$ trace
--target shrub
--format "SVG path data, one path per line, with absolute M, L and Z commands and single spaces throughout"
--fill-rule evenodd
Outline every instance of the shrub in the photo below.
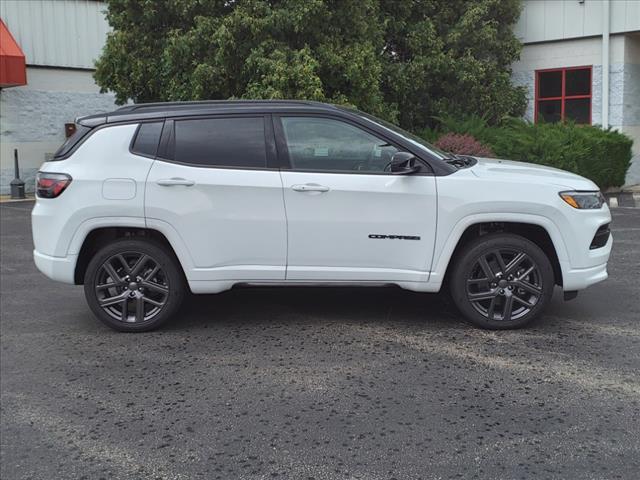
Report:
M 631 163 L 633 141 L 627 136 L 611 129 L 603 130 L 597 127 L 588 127 L 584 128 L 576 128 L 578 136 L 582 136 L 585 142 L 590 146 L 588 155 L 582 158 L 578 165 L 578 172 L 584 171 L 586 176 L 591 179 L 603 189 L 612 186 L 622 186 L 625 181 L 626 173 Z
M 476 138 L 480 138 L 485 135 L 488 127 L 488 123 L 486 117 L 472 115 L 471 115 L 457 117 L 453 116 L 445 116 L 435 117 L 441 130 L 445 132 L 464 134 L 468 134 Z
M 458 120 L 448 117 L 438 119 L 440 123 L 437 131 L 440 138 L 451 133 L 471 135 L 481 143 L 488 146 L 497 157 L 523 161 L 550 166 L 573 172 L 591 179 L 602 189 L 623 185 L 632 157 L 632 140 L 625 135 L 611 129 L 603 130 L 598 126 L 578 125 L 571 122 L 559 123 L 541 123 L 533 124 L 521 119 L 506 118 L 496 126 L 490 126 L 483 118 L 471 116 Z
M 481 157 L 492 157 L 493 153 L 491 149 L 481 143 L 472 136 L 467 134 L 447 133 L 439 138 L 436 143 L 437 147 L 443 150 L 457 154 L 478 156 Z

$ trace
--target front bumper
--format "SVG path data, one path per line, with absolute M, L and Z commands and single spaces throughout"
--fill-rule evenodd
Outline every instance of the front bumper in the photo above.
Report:
M 573 269 L 563 272 L 563 291 L 569 291 L 582 290 L 592 285 L 608 279 L 607 267 L 607 263 L 604 263 L 593 267 L 578 269 Z
M 33 251 L 35 266 L 46 276 L 54 280 L 70 284 L 74 284 L 77 255 L 68 255 L 65 257 L 55 257 L 43 254 L 35 250 Z
M 605 280 L 608 278 L 607 267 L 607 263 L 612 249 L 613 241 L 613 236 L 610 234 L 606 245 L 601 248 L 590 250 L 586 253 L 588 259 L 591 265 L 579 268 L 572 267 L 569 263 L 565 263 L 561 262 L 563 281 L 563 288 L 564 292 L 571 291 L 581 290 Z

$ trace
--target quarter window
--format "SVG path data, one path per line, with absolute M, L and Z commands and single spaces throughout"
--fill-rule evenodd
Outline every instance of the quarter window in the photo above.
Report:
M 591 124 L 591 78 L 592 70 L 590 66 L 574 68 L 547 70 L 536 72 L 536 121 L 555 122 L 563 120 L 571 120 L 580 124 Z
M 358 171 L 364 173 L 380 173 L 387 170 L 392 156 L 399 150 L 386 141 L 348 123 L 333 119 L 308 117 L 281 117 L 292 169 L 301 170 L 328 171 Z
M 183 163 L 210 166 L 249 168 L 266 168 L 266 147 L 264 125 L 264 119 L 260 117 L 235 117 L 233 118 L 216 118 L 185 120 L 175 120 L 174 160 Z
M 157 152 L 159 142 L 162 130 L 163 124 L 162 122 L 154 122 L 152 123 L 144 123 L 139 126 L 136 137 L 131 149 L 132 152 L 137 154 L 155 157 Z

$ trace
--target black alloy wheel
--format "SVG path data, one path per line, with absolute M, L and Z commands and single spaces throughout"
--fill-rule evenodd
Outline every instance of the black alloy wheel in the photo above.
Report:
M 163 247 L 145 240 L 134 239 L 130 240 L 119 240 L 102 248 L 90 261 L 85 277 L 85 295 L 90 306 L 96 316 L 110 327 L 122 331 L 147 331 L 155 328 L 168 319 L 177 309 L 182 300 L 185 287 L 183 275 L 174 258 Z
M 503 321 L 515 320 L 524 316 L 530 312 L 540 300 L 543 292 L 542 285 L 542 278 L 539 268 L 533 259 L 524 252 L 513 249 L 504 249 L 496 248 L 485 253 L 478 258 L 470 272 L 467 281 L 467 298 L 478 312 L 490 320 Z
M 493 233 L 478 238 L 464 246 L 464 250 L 455 261 L 450 279 L 450 289 L 455 303 L 468 320 L 481 327 L 495 329 L 521 328 L 536 318 L 544 309 L 551 299 L 555 282 L 551 263 L 543 251 L 534 243 L 520 236 L 504 233 Z
M 129 323 L 148 321 L 160 313 L 168 300 L 169 284 L 167 277 L 157 261 L 148 255 L 140 252 L 123 252 L 108 258 L 100 267 L 98 272 L 97 281 L 94 287 L 98 302 L 103 311 L 116 320 Z

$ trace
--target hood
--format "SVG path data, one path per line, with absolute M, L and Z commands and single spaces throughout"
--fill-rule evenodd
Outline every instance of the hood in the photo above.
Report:
M 509 160 L 476 157 L 479 162 L 470 169 L 477 177 L 482 178 L 513 180 L 525 182 L 552 185 L 556 185 L 560 187 L 575 190 L 599 190 L 596 184 L 590 180 L 576 174 L 555 168 L 541 165 Z

